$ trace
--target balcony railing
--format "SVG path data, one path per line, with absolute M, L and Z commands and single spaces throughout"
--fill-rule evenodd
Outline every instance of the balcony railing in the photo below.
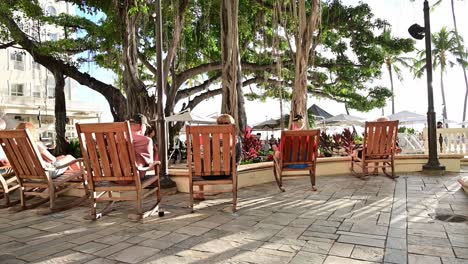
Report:
M 48 108 L 53 109 L 55 105 L 55 98 L 40 98 L 32 96 L 18 96 L 4 95 L 0 95 L 2 99 L 1 103 L 7 107 L 8 105 L 15 106 L 22 106 L 26 108 L 34 108 L 47 106 Z M 100 106 L 93 102 L 88 102 L 73 100 L 66 100 L 67 109 L 71 109 L 75 111 L 79 110 L 84 112 L 89 111 L 100 111 Z
M 455 154 L 468 155 L 468 128 L 442 128 L 437 130 L 437 146 L 439 154 Z M 423 135 L 424 139 L 425 153 L 428 153 L 428 144 L 427 129 L 424 129 Z

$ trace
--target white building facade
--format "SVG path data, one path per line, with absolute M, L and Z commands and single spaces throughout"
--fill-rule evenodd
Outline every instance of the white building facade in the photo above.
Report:
M 33 122 L 37 127 L 43 138 L 55 139 L 55 118 L 54 114 L 55 98 L 55 81 L 52 73 L 34 61 L 32 57 L 26 52 L 22 50 L 14 48 L 0 49 L 0 116 L 6 120 L 9 128 L 14 127 L 18 122 L 25 121 Z M 74 99 L 79 91 L 79 85 L 76 81 L 66 78 L 65 83 L 65 88 L 66 105 L 68 122 L 66 128 L 66 136 L 71 138 L 76 136 L 74 124 L 78 122 L 99 122 L 102 112 L 100 106 L 91 102 L 85 102 Z M 56 40 L 64 37 L 64 33 L 63 29 L 49 26 L 42 27 L 38 30 L 34 25 L 25 27 L 22 29 L 34 38 L 41 38 L 42 41 L 47 40 Z M 75 14 L 74 7 L 67 3 L 48 0 L 46 1 L 39 1 L 48 15 L 57 15 L 61 13 Z

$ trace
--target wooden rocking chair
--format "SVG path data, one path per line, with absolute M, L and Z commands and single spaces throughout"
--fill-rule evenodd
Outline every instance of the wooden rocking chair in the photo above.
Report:
M 316 191 L 316 163 L 318 152 L 320 130 L 295 130 L 293 131 L 282 131 L 281 135 L 280 150 L 280 157 L 274 157 L 274 164 L 273 171 L 276 182 L 280 190 L 284 192 L 285 190 L 282 186 L 282 178 L 284 177 L 309 176 L 313 191 Z M 297 171 L 303 172 L 305 170 L 309 172 L 305 174 L 284 174 L 284 172 Z
M 43 213 L 49 213 L 64 210 L 78 205 L 82 202 L 86 200 L 88 192 L 86 182 L 83 176 L 84 170 L 74 171 L 68 171 L 56 177 L 52 177 L 50 172 L 54 171 L 57 169 L 65 168 L 75 163 L 81 163 L 81 159 L 77 159 L 55 168 L 47 168 L 34 142 L 28 129 L 17 129 L 13 130 L 6 130 L 0 131 L 0 142 L 13 170 L 19 182 L 20 188 L 21 209 L 26 209 L 33 208 L 49 201 L 49 211 Z M 78 186 L 83 185 L 85 189 L 85 195 L 79 199 L 75 199 L 72 203 L 57 207 L 55 199 L 60 195 Z M 30 205 L 25 204 L 28 196 L 37 196 L 44 199 L 40 201 Z
M 0 167 L 0 198 L 2 195 L 5 199 L 5 203 L 4 205 L 0 205 L 0 208 L 5 208 L 16 204 L 19 203 L 19 200 L 11 202 L 10 197 L 10 193 L 19 188 L 20 186 L 19 182 L 11 166 L 3 166 L 5 167 Z
M 380 167 L 384 174 L 392 179 L 397 178 L 394 171 L 394 158 L 396 151 L 396 144 L 399 120 L 394 121 L 366 122 L 362 149 L 352 155 L 351 167 L 351 171 L 359 177 L 369 175 L 369 169 L 373 169 L 373 173 L 377 174 Z M 361 167 L 362 173 L 355 172 L 354 165 Z M 391 168 L 391 175 L 387 172 L 386 168 Z M 360 151 L 363 154 L 359 154 Z
M 235 132 L 235 125 L 210 125 L 208 126 L 186 126 L 187 140 L 187 157 L 189 172 L 190 206 L 193 213 L 193 194 L 232 192 L 233 196 L 233 205 L 232 212 L 236 212 L 237 196 L 237 182 L 236 145 L 237 138 Z M 202 188 L 206 185 L 232 185 L 232 190 L 221 190 L 209 191 Z M 198 191 L 194 191 L 194 185 L 198 185 Z
M 137 209 L 137 214 L 129 214 L 130 220 L 137 220 L 154 215 L 157 211 L 161 217 L 165 213 L 159 208 L 161 199 L 159 169 L 159 161 L 154 162 L 147 167 L 137 167 L 136 162 L 136 157 L 129 122 L 85 124 L 76 124 L 77 131 L 87 173 L 91 195 L 90 211 L 92 219 L 96 220 L 111 211 L 115 201 L 136 201 Z M 153 207 L 147 211 L 143 211 L 143 198 L 155 193 L 157 200 Z M 97 202 L 107 201 L 107 205 L 98 214 L 97 209 Z M 134 192 L 134 195 L 128 195 L 117 197 L 112 195 L 113 192 Z M 151 189 L 145 193 L 144 188 Z M 104 197 L 106 193 L 108 197 Z

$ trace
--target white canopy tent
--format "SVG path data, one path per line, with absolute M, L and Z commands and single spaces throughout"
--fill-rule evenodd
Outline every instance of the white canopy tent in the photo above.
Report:
M 427 122 L 427 117 L 424 115 L 408 111 L 403 111 L 387 116 L 390 120 L 399 120 L 400 125 L 401 124 L 423 124 Z
M 328 125 L 334 125 L 338 126 L 342 125 L 346 125 L 350 126 L 355 125 L 363 125 L 365 120 L 365 119 L 360 117 L 344 114 L 340 114 L 338 115 L 324 119 L 321 121 Z

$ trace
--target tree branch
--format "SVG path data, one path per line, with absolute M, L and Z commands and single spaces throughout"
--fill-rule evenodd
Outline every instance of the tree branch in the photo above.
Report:
M 138 52 L 138 58 L 145 66 L 148 70 L 156 76 L 158 75 L 157 70 L 146 58 L 142 53 Z
M 0 49 L 5 49 L 9 47 L 11 47 L 17 43 L 14 41 L 12 41 L 8 43 L 4 43 L 0 44 Z
M 202 92 L 202 91 L 207 89 L 210 85 L 217 81 L 221 76 L 221 74 L 218 74 L 213 77 L 205 81 L 201 84 L 187 89 L 181 90 L 179 90 L 176 97 L 176 101 L 178 101 L 185 98 L 197 93 Z
M 15 42 L 28 52 L 35 59 L 33 60 L 50 70 L 60 69 L 67 76 L 72 78 L 81 84 L 87 86 L 103 95 L 107 100 L 110 106 L 110 110 L 115 120 L 118 121 L 124 119 L 126 102 L 125 98 L 119 90 L 111 85 L 106 84 L 90 76 L 89 74 L 80 72 L 76 67 L 68 64 L 63 61 L 52 56 L 51 55 L 43 54 L 37 42 L 33 41 L 23 32 L 12 18 L 6 13 L 0 9 L 0 23 L 6 26 Z

